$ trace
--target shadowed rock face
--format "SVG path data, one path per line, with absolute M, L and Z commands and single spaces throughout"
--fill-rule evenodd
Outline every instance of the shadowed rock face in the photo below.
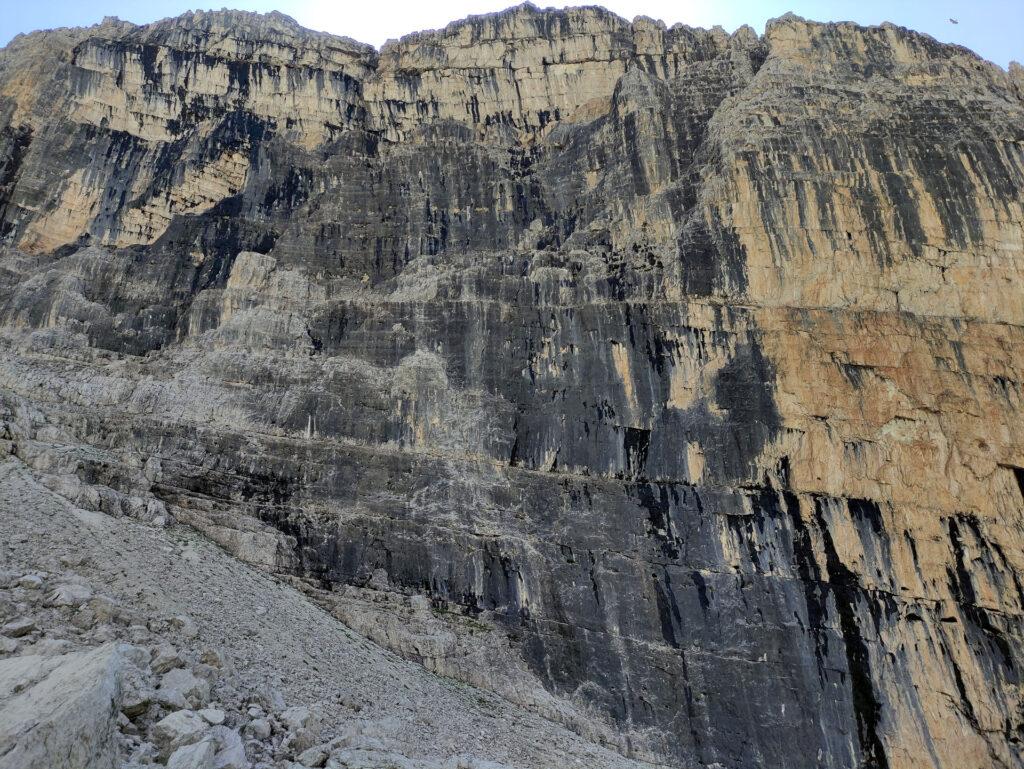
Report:
M 343 598 L 336 610 L 357 628 L 433 669 L 495 690 L 633 755 L 691 767 L 976 767 L 1021 765 L 1024 578 L 1024 287 L 1024 79 L 905 28 L 815 24 L 790 16 L 771 22 L 763 36 L 626 21 L 597 8 L 545 12 L 528 5 L 408 37 L 381 50 L 303 29 L 279 14 L 197 13 L 143 27 L 117 22 L 19 37 L 0 54 L 0 389 L 13 451 L 39 471 L 59 472 L 119 494 L 150 495 L 244 559 L 318 580 Z M 427 595 L 449 641 L 432 643 L 361 606 Z

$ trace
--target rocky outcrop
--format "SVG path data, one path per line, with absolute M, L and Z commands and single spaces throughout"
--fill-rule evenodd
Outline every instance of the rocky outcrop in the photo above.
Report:
M 0 307 L 5 445 L 53 491 L 92 511 L 189 523 L 244 559 L 300 578 L 334 616 L 432 670 L 490 689 L 629 755 L 689 767 L 1017 766 L 1021 763 L 1024 459 L 1021 428 L 1024 112 L 1018 75 L 906 29 L 775 19 L 761 36 L 624 20 L 596 8 L 545 12 L 527 5 L 373 48 L 304 30 L 280 14 L 196 13 L 141 28 L 119 22 L 17 38 L 0 56 Z

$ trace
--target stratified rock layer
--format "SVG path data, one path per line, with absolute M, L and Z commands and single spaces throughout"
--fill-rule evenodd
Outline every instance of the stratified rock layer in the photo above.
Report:
M 546 12 L 527 5 L 373 48 L 302 29 L 280 14 L 198 13 L 140 28 L 120 22 L 20 37 L 0 54 L 0 316 L 3 326 L 0 384 L 11 451 L 72 497 L 104 510 L 159 503 L 246 560 L 319 580 L 345 622 L 434 670 L 490 688 L 632 755 L 688 767 L 980 767 L 1021 766 L 1024 579 L 1024 332 L 1024 82 L 962 50 L 894 26 L 818 25 L 787 15 L 760 36 L 625 20 L 595 8 Z

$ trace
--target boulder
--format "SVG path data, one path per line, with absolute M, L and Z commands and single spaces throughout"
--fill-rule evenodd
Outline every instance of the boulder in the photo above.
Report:
M 88 601 L 88 606 L 92 611 L 96 621 L 101 622 L 120 622 L 126 620 L 126 615 L 124 609 L 120 606 L 111 597 L 102 595 L 97 595 Z
M 10 638 L 19 638 L 28 635 L 37 629 L 35 621 L 29 618 L 18 618 L 4 625 L 0 629 L 0 633 Z
M 139 670 L 132 670 L 125 676 L 122 689 L 121 712 L 130 718 L 136 718 L 148 711 L 149 707 L 156 699 L 156 692 Z
M 197 743 L 181 747 L 174 751 L 167 762 L 167 769 L 214 769 L 214 761 L 216 753 L 216 747 L 212 740 L 205 739 Z
M 27 590 L 38 590 L 42 589 L 44 585 L 44 581 L 41 576 L 34 574 L 27 574 L 17 580 L 17 586 Z
M 318 769 L 324 766 L 329 756 L 329 752 L 326 745 L 319 745 L 307 749 L 297 756 L 298 762 L 311 769 Z
M 224 658 L 222 653 L 216 649 L 208 648 L 203 650 L 200 659 L 201 662 L 214 668 L 222 668 L 224 664 Z
M 208 701 L 210 694 L 210 683 L 206 680 L 195 676 L 191 671 L 184 668 L 176 668 L 165 673 L 162 677 L 158 694 L 161 698 L 173 696 L 174 701 L 178 701 L 178 694 L 192 706 L 197 707 L 203 705 Z
M 155 693 L 155 699 L 158 704 L 169 710 L 184 710 L 189 708 L 189 702 L 179 690 L 171 688 L 172 689 L 158 689 Z
M 151 668 L 155 674 L 161 674 L 184 665 L 184 661 L 176 649 L 169 645 L 162 645 L 153 649 L 152 653 Z
M 0 660 L 0 769 L 54 769 L 59 766 L 80 769 L 107 769 L 118 764 L 117 719 L 119 711 L 120 681 L 124 660 L 116 644 L 108 644 L 90 651 L 54 656 L 27 655 Z
M 167 758 L 180 747 L 196 743 L 206 734 L 208 727 L 205 721 L 195 712 L 188 710 L 179 710 L 167 716 L 153 726 L 153 736 L 162 757 Z
M 292 731 L 313 728 L 316 723 L 316 719 L 312 711 L 308 707 L 294 706 L 286 709 L 281 713 L 280 720 Z
M 199 633 L 198 627 L 193 619 L 187 615 L 178 615 L 170 619 L 171 627 L 178 631 L 184 637 L 188 639 L 194 639 L 198 637 Z
M 61 607 L 78 607 L 88 602 L 93 596 L 93 591 L 86 585 L 75 583 L 66 583 L 60 585 L 51 592 L 47 599 L 47 605 Z
M 249 769 L 249 763 L 246 755 L 241 737 L 238 731 L 224 726 L 214 726 L 210 732 L 217 746 L 217 752 L 214 763 L 215 769 Z
M 73 626 L 81 630 L 89 630 L 96 624 L 96 616 L 94 611 L 87 605 L 79 608 L 79 610 L 71 617 L 70 621 Z
M 260 718 L 252 720 L 246 727 L 246 732 L 254 738 L 262 740 L 268 739 L 271 735 L 272 729 L 269 719 Z
M 206 708 L 199 711 L 199 714 L 210 724 L 214 726 L 218 726 L 223 724 L 225 720 L 225 713 L 222 709 L 216 708 Z

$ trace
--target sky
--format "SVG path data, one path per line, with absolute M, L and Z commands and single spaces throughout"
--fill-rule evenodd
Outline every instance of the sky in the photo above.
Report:
M 676 0 L 609 0 L 599 3 L 629 20 L 640 14 L 662 19 L 669 25 L 677 22 L 700 27 L 722 26 L 730 32 L 745 23 L 762 33 L 767 20 L 790 11 L 817 21 L 855 21 L 866 25 L 889 21 L 927 33 L 942 41 L 963 45 L 1005 68 L 1011 60 L 1024 61 L 1024 0 Z M 307 27 L 346 36 L 378 47 L 386 41 L 418 30 L 438 28 L 468 15 L 495 11 L 516 4 L 514 0 L 389 0 L 234 0 L 229 7 L 264 12 L 278 9 Z M 147 23 L 192 9 L 222 7 L 227 0 L 210 3 L 193 0 L 0 0 L 0 45 L 4 45 L 17 33 L 62 26 L 87 26 L 101 21 L 104 16 L 116 16 L 135 23 Z M 539 7 L 549 5 L 545 0 L 533 0 Z M 585 3 L 554 4 L 557 8 Z

